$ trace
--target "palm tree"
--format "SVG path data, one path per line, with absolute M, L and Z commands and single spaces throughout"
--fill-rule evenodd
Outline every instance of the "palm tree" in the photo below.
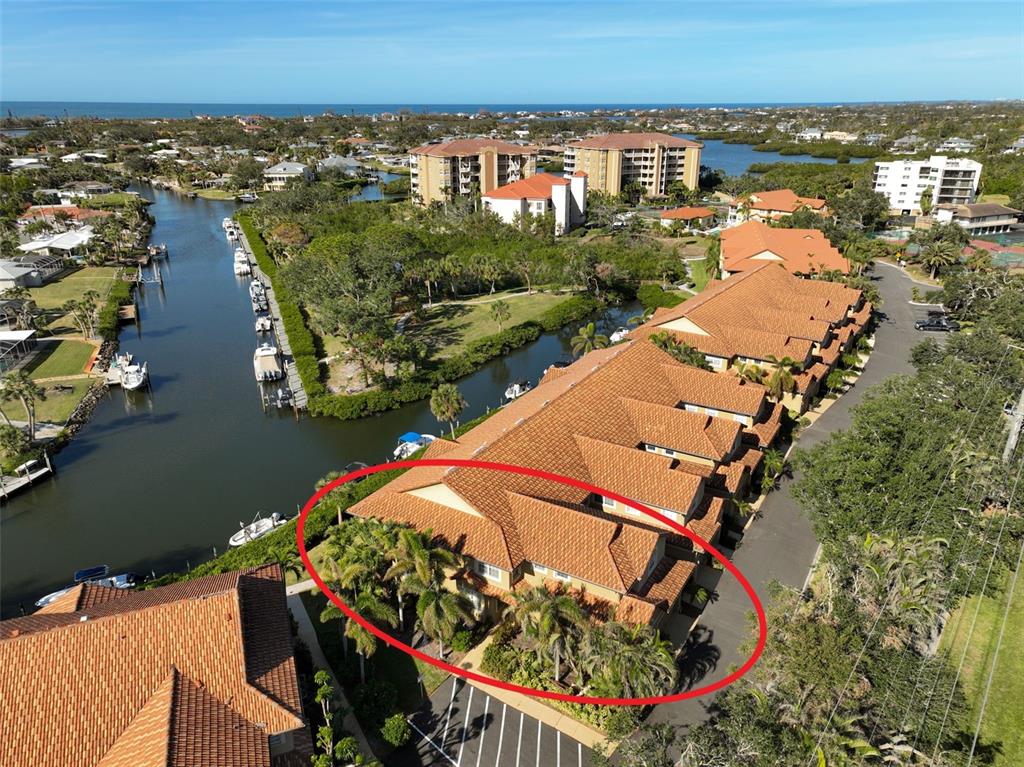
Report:
M 703 353 L 675 337 L 670 331 L 661 331 L 650 336 L 650 341 L 656 346 L 661 349 L 680 362 L 691 366 L 710 371 L 711 367 Z
M 764 382 L 769 394 L 777 401 L 781 400 L 784 393 L 790 393 L 796 390 L 796 383 L 793 373 L 798 369 L 798 363 L 786 355 L 781 360 L 770 354 L 765 360 L 773 365 Z
M 371 592 L 367 591 L 359 595 L 351 606 L 360 616 L 375 623 L 385 623 L 394 629 L 398 624 L 398 618 L 395 609 L 380 599 Z M 355 642 L 356 650 L 359 657 L 360 675 L 361 681 L 365 683 L 365 659 L 371 657 L 375 652 L 378 646 L 377 637 L 361 625 L 353 621 L 347 621 L 345 629 L 345 636 Z
M 450 641 L 461 624 L 474 620 L 468 600 L 463 596 L 448 590 L 441 583 L 421 584 L 417 604 L 417 613 L 423 632 L 439 643 L 439 658 L 443 657 L 445 642 Z
M 671 642 L 662 639 L 656 629 L 643 625 L 630 626 L 613 622 L 605 625 L 596 644 L 600 659 L 597 672 L 588 684 L 592 691 L 611 692 L 626 697 L 644 697 L 665 694 L 675 688 L 678 682 L 679 672 Z
M 919 261 L 930 270 L 930 278 L 935 279 L 936 275 L 941 269 L 957 262 L 961 254 L 960 248 L 955 244 L 946 240 L 935 240 L 923 246 L 918 257 Z
M 511 314 L 508 302 L 503 300 L 497 300 L 492 303 L 490 307 L 491 318 L 496 321 L 500 333 L 503 329 L 503 323 L 509 319 Z
M 748 381 L 756 383 L 763 381 L 765 374 L 761 367 L 753 363 L 737 362 L 735 369 L 739 377 Z
M 455 428 L 459 416 L 468 404 L 454 384 L 446 383 L 439 385 L 432 393 L 430 399 L 430 409 L 432 413 L 439 422 L 447 422 L 450 426 L 452 440 L 455 439 Z
M 579 328 L 576 335 L 571 340 L 573 352 L 577 357 L 597 349 L 609 347 L 610 342 L 607 336 L 597 333 L 595 322 L 590 322 Z
M 764 476 L 763 484 L 769 489 L 773 489 L 777 483 L 778 477 L 786 471 L 787 467 L 787 463 L 783 454 L 778 450 L 773 447 L 765 451 L 762 464 Z
M 992 267 L 992 255 L 989 250 L 982 248 L 973 248 L 970 254 L 967 258 L 967 265 L 970 270 L 982 272 L 989 271 Z
M 30 442 L 35 440 L 35 411 L 36 402 L 46 399 L 45 389 L 41 388 L 23 369 L 6 373 L 2 379 L 2 389 L 0 389 L 0 398 L 4 401 L 18 400 L 24 409 L 28 425 Z
M 407 527 L 399 532 L 397 539 L 390 550 L 392 565 L 383 576 L 388 580 L 398 580 L 396 591 L 400 624 L 404 627 L 403 598 L 405 594 L 422 592 L 426 586 L 436 583 L 443 583 L 446 577 L 446 570 L 461 567 L 462 561 L 459 556 L 446 548 L 431 546 L 432 531 L 422 532 Z
M 548 649 L 551 653 L 554 664 L 555 682 L 561 678 L 561 657 L 571 640 L 578 636 L 580 630 L 586 623 L 586 618 L 578 603 L 569 594 L 549 591 L 546 587 L 538 586 L 517 597 L 516 602 L 512 609 L 512 614 L 524 633 L 538 641 L 538 652 Z

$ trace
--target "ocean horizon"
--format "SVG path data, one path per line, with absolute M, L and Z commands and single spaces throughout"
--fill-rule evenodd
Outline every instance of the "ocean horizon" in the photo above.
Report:
M 565 110 L 592 112 L 597 110 L 652 109 L 749 109 L 753 108 L 862 106 L 876 104 L 943 103 L 924 101 L 885 101 L 785 102 L 615 103 L 473 103 L 431 104 L 383 103 L 375 104 L 285 103 L 132 102 L 20 101 L 0 101 L 3 116 L 20 117 L 44 116 L 54 118 L 89 117 L 104 119 L 186 119 L 197 115 L 226 116 L 257 114 L 273 117 L 292 117 L 321 114 L 329 110 L 339 115 L 368 115 L 405 110 L 425 114 L 475 113 L 482 110 L 494 112 L 543 111 L 547 112 Z

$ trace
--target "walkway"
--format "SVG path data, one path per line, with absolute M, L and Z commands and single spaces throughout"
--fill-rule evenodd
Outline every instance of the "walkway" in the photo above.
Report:
M 355 737 L 362 751 L 367 755 L 372 755 L 373 752 L 359 724 L 351 710 L 342 688 L 325 657 L 319 644 L 315 629 L 299 594 L 288 594 L 287 603 L 296 623 L 298 635 L 310 652 L 314 668 L 325 670 L 330 674 L 332 686 L 335 692 L 336 709 L 346 713 L 342 721 L 343 728 Z
M 926 336 L 914 330 L 915 310 L 923 315 L 925 309 L 912 307 L 908 303 L 914 282 L 896 266 L 877 265 L 872 275 L 883 299 L 872 354 L 855 385 L 800 434 L 796 447 L 807 449 L 826 440 L 832 432 L 847 428 L 851 422 L 851 410 L 862 401 L 867 390 L 893 375 L 912 373 L 908 352 Z M 783 478 L 780 488 L 766 496 L 760 516 L 750 525 L 732 560 L 748 579 L 763 602 L 768 600 L 768 584 L 774 581 L 798 589 L 804 586 L 818 549 L 811 524 L 791 494 L 792 479 Z M 725 575 L 717 587 L 718 598 L 704 609 L 698 625 L 690 637 L 687 654 L 691 661 L 688 669 L 693 679 L 690 687 L 699 687 L 724 678 L 747 657 L 738 648 L 752 637 L 746 617 L 751 610 L 746 594 L 735 579 Z M 708 698 L 657 706 L 648 721 L 683 726 L 698 724 L 707 718 Z
M 283 359 L 288 386 L 291 391 L 295 407 L 304 410 L 308 405 L 308 397 L 305 391 L 294 360 L 289 340 L 286 333 L 280 309 L 272 283 L 269 277 L 260 270 L 244 232 L 239 228 L 239 243 L 248 256 L 254 276 L 262 282 L 266 288 L 266 293 L 270 314 L 273 321 L 277 344 Z

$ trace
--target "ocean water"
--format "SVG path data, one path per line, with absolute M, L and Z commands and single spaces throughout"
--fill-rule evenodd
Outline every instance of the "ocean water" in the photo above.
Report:
M 493 104 L 475 103 L 453 104 L 327 104 L 213 103 L 125 102 L 0 101 L 0 110 L 4 116 L 93 117 L 106 119 L 175 118 L 189 118 L 199 114 L 223 116 L 258 114 L 275 117 L 290 117 L 304 115 L 318 115 L 329 109 L 340 115 L 354 114 L 361 115 L 407 110 L 419 113 L 475 113 L 481 110 L 496 112 L 575 110 L 580 111 L 635 109 L 701 108 L 739 109 L 778 106 L 838 106 L 843 102 L 794 104 L 748 103 L 634 104 L 624 103 L 602 104 L 543 104 L 515 103 Z

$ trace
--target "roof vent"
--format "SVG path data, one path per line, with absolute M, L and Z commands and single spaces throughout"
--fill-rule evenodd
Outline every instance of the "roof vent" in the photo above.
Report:
M 80 622 L 85 622 L 89 620 L 89 616 L 85 615 L 81 615 L 79 619 Z

